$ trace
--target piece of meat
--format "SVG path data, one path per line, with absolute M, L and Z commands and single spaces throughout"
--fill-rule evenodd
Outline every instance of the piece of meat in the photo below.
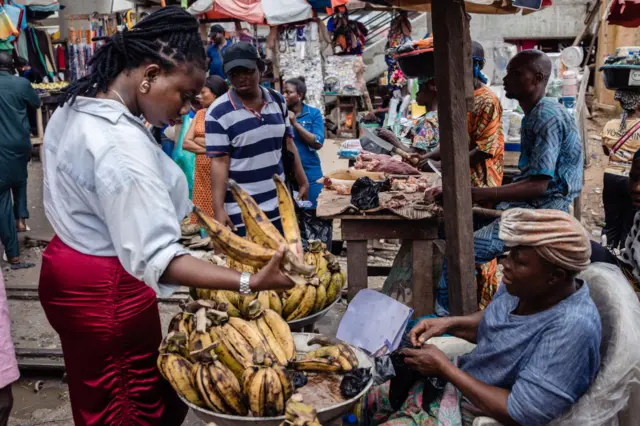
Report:
M 337 193 L 341 195 L 350 195 L 351 193 L 351 187 L 350 187 L 343 185 L 335 185 L 334 188 Z
M 324 177 L 323 182 L 325 188 L 331 189 L 332 187 L 332 182 L 331 178 L 327 177 Z
M 378 160 L 373 160 L 366 163 L 366 170 L 369 171 L 381 171 L 376 169 L 380 164 L 381 162 Z
M 367 167 L 367 170 L 372 171 L 382 172 L 391 174 L 404 175 L 420 175 L 420 171 L 413 167 L 405 163 L 397 161 L 390 160 L 386 161 L 381 161 L 373 167 Z

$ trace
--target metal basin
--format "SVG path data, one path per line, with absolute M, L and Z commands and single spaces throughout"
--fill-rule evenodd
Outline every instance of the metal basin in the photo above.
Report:
M 341 299 L 341 295 L 337 295 L 339 296 L 328 306 L 322 310 L 312 315 L 302 318 L 295 320 L 289 321 L 288 324 L 292 332 L 302 331 L 303 328 L 314 324 L 326 315 Z
M 185 404 L 195 413 L 197 417 L 206 423 L 211 422 L 218 426 L 236 426 L 245 425 L 278 426 L 284 421 L 284 416 L 272 417 L 246 417 L 215 413 L 209 410 L 195 406 L 184 399 L 180 397 Z M 317 409 L 318 418 L 321 424 L 327 424 L 341 417 L 350 411 L 357 402 L 369 389 L 373 383 L 373 378 L 356 397 L 346 400 L 333 402 L 322 407 L 313 406 Z M 307 342 L 319 334 L 309 333 L 293 333 L 294 340 L 298 353 L 303 354 L 318 348 L 318 345 L 307 346 Z M 373 368 L 374 364 L 371 358 L 358 348 L 352 347 L 358 359 L 360 367 L 366 368 L 368 367 Z M 317 390 L 310 379 L 309 383 L 298 391 L 304 395 L 307 402 L 306 394 L 313 395 Z M 341 376 L 336 377 L 341 380 Z

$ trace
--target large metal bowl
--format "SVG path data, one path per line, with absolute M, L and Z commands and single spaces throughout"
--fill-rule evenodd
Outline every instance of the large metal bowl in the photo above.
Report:
M 289 321 L 288 324 L 292 332 L 297 332 L 302 331 L 304 327 L 314 324 L 326 315 L 341 299 L 340 293 L 337 298 L 328 306 L 322 310 L 312 315 L 302 318 L 295 320 Z
M 284 420 L 284 416 L 272 417 L 247 417 L 229 415 L 217 413 L 199 407 L 180 397 L 184 403 L 192 409 L 198 418 L 206 423 L 211 422 L 218 426 L 239 426 L 244 425 L 279 426 Z M 359 394 L 352 398 L 330 406 L 318 409 L 317 410 L 318 419 L 321 424 L 327 424 L 339 418 L 350 411 L 357 402 L 369 389 L 373 383 L 373 378 Z M 318 345 L 308 346 L 307 342 L 314 337 L 319 336 L 318 334 L 310 333 L 293 333 L 296 348 L 298 353 L 307 353 L 319 347 Z M 366 368 L 368 367 L 373 368 L 374 364 L 371 358 L 358 348 L 352 347 L 358 359 L 360 367 Z

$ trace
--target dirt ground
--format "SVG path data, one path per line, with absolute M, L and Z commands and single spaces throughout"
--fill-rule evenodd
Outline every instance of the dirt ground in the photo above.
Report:
M 27 373 L 13 386 L 15 403 L 9 426 L 67 426 L 73 424 L 69 401 L 68 390 L 61 373 L 31 375 Z M 37 264 L 35 268 L 23 271 L 11 271 L 5 263 L 1 263 L 7 287 L 37 288 L 43 247 L 39 240 L 47 241 L 53 236 L 53 232 L 45 217 L 42 202 L 42 178 L 41 163 L 35 160 L 29 167 L 30 176 L 28 189 L 31 231 L 21 235 L 23 254 L 27 260 Z M 589 166 L 585 171 L 585 183 L 582 194 L 582 221 L 595 240 L 599 240 L 603 223 L 602 180 L 606 158 L 602 152 L 599 132 L 609 118 L 596 111 L 594 117 L 588 121 L 590 135 L 588 147 Z M 9 306 L 12 322 L 12 334 L 16 348 L 33 348 L 60 349 L 59 338 L 49 325 L 38 301 L 26 300 L 9 300 Z M 336 155 L 340 141 L 327 140 L 324 148 L 320 151 L 324 172 L 348 166 L 345 160 L 339 160 Z M 370 264 L 391 265 L 398 246 L 393 244 L 385 244 L 383 249 L 370 249 Z M 321 333 L 334 334 L 346 306 L 340 304 L 316 326 Z M 165 331 L 169 317 L 178 310 L 178 305 L 161 305 L 161 314 Z M 369 280 L 369 288 L 381 288 L 385 278 L 376 277 Z M 205 425 L 191 413 L 183 425 Z M 339 236 L 339 224 L 335 225 L 334 235 Z M 343 257 L 342 264 L 347 263 Z

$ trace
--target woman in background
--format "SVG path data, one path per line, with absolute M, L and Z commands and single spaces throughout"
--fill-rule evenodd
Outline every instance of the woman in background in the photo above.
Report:
M 619 249 L 624 245 L 625 239 L 631 228 L 635 214 L 638 210 L 634 207 L 628 192 L 629 177 L 634 155 L 640 147 L 640 118 L 636 117 L 640 105 L 640 92 L 617 90 L 614 97 L 620 104 L 623 110 L 622 116 L 618 119 L 610 120 L 605 126 L 601 134 L 603 150 L 609 159 L 604 175 L 603 184 L 603 200 L 605 215 L 605 226 L 603 230 L 603 244 L 611 249 Z
M 211 184 L 211 160 L 205 155 L 206 151 L 205 138 L 205 121 L 207 110 L 219 96 L 221 96 L 227 92 L 228 86 L 224 79 L 216 75 L 207 78 L 199 96 L 199 101 L 202 107 L 196 114 L 189 128 L 183 144 L 183 149 L 196 154 L 196 161 L 194 177 L 193 199 L 193 203 L 207 214 L 213 217 L 213 206 Z M 195 216 L 191 214 L 191 223 L 197 223 Z
M 307 240 L 319 239 L 330 247 L 332 232 L 332 222 L 320 219 L 316 217 L 317 199 L 322 189 L 323 185 L 315 181 L 323 177 L 320 158 L 317 151 L 322 148 L 325 136 L 324 121 L 321 110 L 304 103 L 307 90 L 304 77 L 299 77 L 285 81 L 284 95 L 289 111 L 289 118 L 293 128 L 294 140 L 303 167 L 309 183 L 309 191 L 308 200 L 313 204 L 299 213 L 299 218 L 303 243 L 306 249 Z

